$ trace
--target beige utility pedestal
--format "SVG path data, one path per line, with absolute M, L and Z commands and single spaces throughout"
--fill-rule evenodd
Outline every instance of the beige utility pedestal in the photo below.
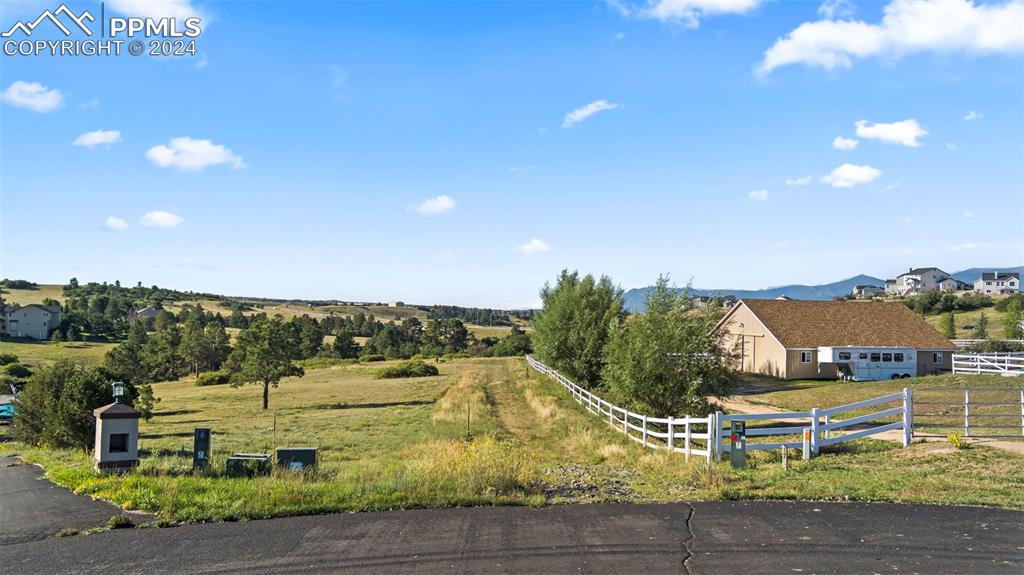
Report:
M 130 406 L 117 402 L 95 410 L 96 424 L 94 459 L 95 467 L 100 470 L 115 472 L 129 470 L 138 464 L 138 426 L 140 413 Z

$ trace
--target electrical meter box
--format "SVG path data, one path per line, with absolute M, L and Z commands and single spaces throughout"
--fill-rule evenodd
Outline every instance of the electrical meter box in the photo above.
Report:
M 731 423 L 730 447 L 731 463 L 732 467 L 738 469 L 745 468 L 746 464 L 746 440 L 745 421 L 739 421 L 733 420 Z
M 318 452 L 317 448 L 277 448 L 276 451 L 278 467 L 296 471 L 311 470 L 315 470 L 317 466 L 317 460 Z
M 194 433 L 193 469 L 204 469 L 209 465 L 210 457 L 211 431 L 209 428 L 195 428 Z

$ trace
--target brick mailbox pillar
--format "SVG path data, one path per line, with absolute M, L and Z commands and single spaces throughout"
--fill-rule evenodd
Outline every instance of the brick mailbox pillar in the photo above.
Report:
M 116 472 L 129 470 L 138 464 L 138 425 L 140 413 L 132 407 L 118 402 L 97 409 L 93 412 L 96 419 L 96 428 L 94 458 L 94 465 L 99 470 Z

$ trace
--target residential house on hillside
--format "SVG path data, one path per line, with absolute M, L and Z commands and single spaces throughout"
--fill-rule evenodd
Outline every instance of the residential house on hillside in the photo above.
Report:
M 3 311 L 4 322 L 3 335 L 10 337 L 20 337 L 41 340 L 48 339 L 52 331 L 58 327 L 61 321 L 62 308 L 59 304 L 48 305 L 36 304 L 31 304 L 25 306 L 9 305 L 4 306 Z
M 912 268 L 906 273 L 900 275 L 894 280 L 886 280 L 886 294 L 891 295 L 903 296 L 915 295 L 932 291 L 955 291 L 959 289 L 964 289 L 964 284 L 938 268 L 930 267 L 926 268 Z
M 832 358 L 833 350 L 840 350 L 844 359 L 850 359 L 852 349 L 865 354 L 865 362 L 877 360 L 877 370 L 898 365 L 908 366 L 902 374 L 924 375 L 950 369 L 954 345 L 924 320 L 904 305 L 896 302 L 750 300 L 744 299 L 728 312 L 715 328 L 724 333 L 726 349 L 736 350 L 738 370 L 788 379 L 837 379 L 845 368 Z
M 855 286 L 851 292 L 851 295 L 856 299 L 868 299 L 885 293 L 885 289 L 875 285 L 864 284 Z
M 135 312 L 136 319 L 155 319 L 158 314 L 158 309 L 151 307 L 145 307 Z
M 975 281 L 973 287 L 974 291 L 980 294 L 996 295 L 1005 294 L 1016 294 L 1020 293 L 1020 280 L 1019 273 L 995 272 L 984 272 L 979 279 Z

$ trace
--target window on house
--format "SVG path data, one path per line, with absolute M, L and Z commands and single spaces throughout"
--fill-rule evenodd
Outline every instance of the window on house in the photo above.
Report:
M 943 355 L 940 353 L 935 352 L 937 353 L 933 353 L 933 363 L 938 364 L 942 364 L 943 362 Z
M 802 351 L 800 354 L 800 363 L 812 363 L 812 352 L 808 351 Z
M 875 362 L 879 362 L 881 361 L 881 357 L 880 353 L 871 353 L 870 356 L 870 361 Z
M 988 285 L 992 285 L 992 282 L 990 281 L 986 281 L 985 284 Z
M 840 352 L 837 357 L 841 360 L 847 361 L 851 359 L 852 355 L 850 352 Z
M 882 361 L 885 362 L 891 362 L 893 358 L 892 354 L 890 353 L 883 353 L 882 356 Z
M 895 353 L 894 356 L 894 361 L 897 362 L 901 362 L 905 361 L 905 357 L 903 353 Z
M 110 434 L 110 442 L 109 451 L 112 453 L 126 453 L 128 450 L 128 434 L 124 433 L 120 434 Z

